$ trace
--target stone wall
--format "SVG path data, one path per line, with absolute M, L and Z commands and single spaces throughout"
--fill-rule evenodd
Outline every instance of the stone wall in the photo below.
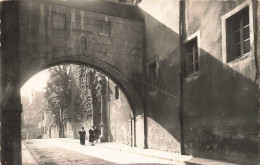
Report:
M 179 69 L 180 58 L 179 51 L 179 1 L 165 0 L 151 1 L 147 0 L 143 0 L 139 5 L 141 11 L 143 15 L 145 24 L 145 36 L 144 59 L 143 68 L 144 66 L 145 82 L 145 96 L 146 126 L 146 132 L 147 140 L 146 138 L 147 147 L 149 148 L 180 153 L 180 137 L 179 114 L 178 114 L 180 90 Z M 156 81 L 153 85 L 149 79 L 149 63 L 156 63 Z
M 199 57 L 199 72 L 193 75 L 184 78 L 183 87 L 183 115 L 184 153 L 202 157 L 207 157 L 241 163 L 248 164 L 245 160 L 255 160 L 259 159 L 258 136 L 258 89 L 255 82 L 257 68 L 255 62 L 254 50 L 255 46 L 251 44 L 251 53 L 229 63 L 223 60 L 223 37 L 222 24 L 221 20 L 224 15 L 246 1 L 193 1 L 185 0 L 184 7 L 181 11 L 184 16 L 183 23 L 182 45 L 183 51 L 185 47 L 184 43 L 194 36 L 198 37 Z M 179 3 L 178 1 L 153 1 L 143 0 L 139 5 L 144 17 L 145 27 L 144 72 L 146 75 L 145 106 L 147 130 L 147 143 L 149 148 L 153 148 L 177 152 L 181 151 L 179 145 L 181 140 L 179 135 L 180 131 L 178 114 L 180 90 L 179 72 L 180 56 L 178 50 L 180 46 L 179 41 Z M 156 74 L 157 78 L 156 83 L 149 81 L 149 65 L 150 61 L 155 61 L 156 65 Z M 252 4 L 250 0 L 245 3 Z M 251 35 L 250 40 L 255 36 Z M 249 164 L 255 164 L 251 162 Z
M 256 21 L 256 25 L 259 26 L 255 28 L 257 29 L 258 27 L 258 30 L 256 30 L 257 34 L 255 36 L 256 40 L 255 41 L 257 44 L 256 50 L 257 54 L 255 55 L 257 55 L 258 63 L 258 70 L 260 73 L 259 69 L 260 59 L 260 45 L 259 47 L 260 41 L 260 31 L 259 27 L 260 23 L 260 1 L 256 1 L 256 4 L 254 5 L 257 10 Z M 258 112 L 258 136 L 260 133 L 260 112 Z M 260 144 L 258 141 L 258 152 L 260 152 Z M 259 99 L 258 101 L 258 109 L 260 108 L 259 105 Z M 258 87 L 260 88 L 260 85 L 258 80 Z M 258 89 L 259 92 L 260 90 L 260 89 Z M 257 97 L 259 98 L 259 96 Z M 258 159 L 260 159 L 259 157 Z
M 185 1 L 185 25 L 184 36 L 188 37 L 198 31 L 199 38 L 198 38 L 200 52 L 199 55 L 200 62 L 198 75 L 185 78 L 184 85 L 184 99 L 190 102 L 192 105 L 184 104 L 184 135 L 185 153 L 206 157 L 207 156 L 214 158 L 243 163 L 243 160 L 253 160 L 257 159 L 258 148 L 257 143 L 258 130 L 257 125 L 257 90 L 255 82 L 256 70 L 255 60 L 253 51 L 254 45 L 251 48 L 251 53 L 230 62 L 223 61 L 223 36 L 222 24 L 221 17 L 244 2 L 245 1 L 209 2 L 197 2 Z M 250 19 L 253 16 L 249 14 Z
M 57 126 L 53 126 L 49 129 L 51 129 L 51 138 L 59 138 L 59 131 Z
M 144 119 L 139 117 L 143 114 L 143 107 L 141 99 L 142 91 L 142 84 L 138 83 L 142 81 L 143 67 L 142 69 L 143 55 L 143 21 L 136 17 L 130 12 L 134 6 L 129 7 L 118 5 L 107 5 L 120 12 L 111 12 L 104 15 L 108 10 L 107 8 L 101 8 L 94 5 L 93 10 L 88 8 L 91 2 L 71 4 L 68 2 L 59 2 L 55 3 L 50 1 L 42 2 L 19 2 L 20 31 L 19 48 L 21 56 L 20 70 L 22 77 L 20 83 L 21 85 L 33 75 L 43 69 L 60 64 L 68 63 L 88 65 L 104 73 L 116 82 L 125 93 L 134 112 L 136 117 L 138 117 L 137 128 L 141 128 L 137 133 L 137 142 L 140 147 L 144 147 L 144 135 L 143 127 Z M 124 11 L 121 10 L 121 7 L 128 8 Z M 85 4 L 86 10 L 84 8 Z
M 97 71 L 87 67 L 78 65 L 72 65 L 73 79 L 73 87 L 71 91 L 72 97 L 76 97 L 72 94 L 75 93 L 76 88 L 80 88 L 80 98 L 77 98 L 82 101 L 77 108 L 81 108 L 84 112 L 82 113 L 82 117 L 80 121 L 69 121 L 72 130 L 70 130 L 69 125 L 65 126 L 65 137 L 74 138 L 78 138 L 77 134 L 78 134 L 77 130 L 81 129 L 82 126 L 84 126 L 87 133 L 86 139 L 88 139 L 88 131 L 91 125 L 97 126 L 101 130 L 100 124 L 101 114 L 100 115 L 101 107 L 98 105 L 102 103 L 100 101 L 99 103 L 97 87 L 98 89 L 98 81 L 103 75 Z M 105 139 L 112 142 L 116 142 L 131 145 L 133 145 L 133 139 L 134 133 L 131 133 L 131 128 L 134 128 L 131 125 L 131 115 L 132 111 L 127 99 L 121 90 L 118 88 L 119 96 L 117 100 L 115 97 L 115 87 L 116 85 L 113 81 L 106 77 L 105 82 L 102 86 L 102 93 L 106 99 L 105 105 L 105 114 L 104 123 L 105 129 L 104 133 L 105 135 Z M 89 94 L 91 98 L 88 103 L 85 99 Z M 86 105 L 91 103 L 91 107 L 81 107 L 80 105 Z M 74 130 L 74 135 L 72 134 Z
M 108 141 L 106 140 L 127 144 L 133 144 L 133 136 L 135 136 L 131 134 L 131 120 L 130 115 L 132 111 L 129 104 L 127 99 L 120 89 L 118 87 L 118 94 L 119 98 L 115 100 L 115 88 L 116 84 L 107 77 L 103 78 L 104 76 L 99 72 L 91 68 L 86 67 L 82 65 L 70 65 L 71 71 L 71 84 L 72 82 L 70 93 L 71 91 L 71 100 L 70 113 L 67 114 L 78 114 L 72 118 L 68 118 L 63 122 L 64 128 L 64 137 L 69 138 L 79 138 L 78 133 L 82 126 L 84 126 L 87 133 L 86 139 L 88 139 L 88 131 L 92 125 L 97 126 L 100 131 L 102 122 L 103 123 L 105 128 L 104 133 L 104 139 L 102 140 Z M 101 102 L 100 98 L 101 93 L 106 101 L 105 102 Z M 102 121 L 102 113 L 105 113 L 104 117 Z M 102 107 L 104 107 L 104 112 L 102 112 Z
M 119 96 L 117 100 L 115 97 L 116 84 L 112 81 L 108 79 L 108 99 L 107 108 L 108 106 L 107 113 L 107 125 L 108 131 L 109 141 L 113 142 L 124 143 L 122 144 L 132 145 L 133 135 L 135 133 L 131 133 L 131 109 L 127 99 L 121 90 L 119 88 Z
M 69 131 L 70 127 L 65 129 L 70 132 L 68 132 L 68 137 L 77 138 L 78 140 L 79 136 L 78 132 L 83 126 L 85 129 L 87 134 L 86 135 L 86 139 L 88 139 L 88 132 L 90 129 L 90 127 L 95 125 L 94 117 L 96 113 L 95 113 L 97 110 L 95 104 L 97 104 L 97 102 L 93 100 L 95 100 L 96 94 L 95 90 L 96 84 L 94 81 L 95 77 L 94 76 L 94 70 L 81 65 L 71 65 L 72 70 L 71 70 L 73 74 L 72 75 L 73 79 L 71 92 L 72 94 L 72 100 L 78 104 L 74 106 L 80 114 L 77 119 L 70 120 L 66 121 L 69 122 L 71 126 L 71 130 Z
M 143 23 L 139 21 L 127 19 L 106 15 L 98 14 L 79 9 L 50 3 L 36 2 L 20 2 L 20 49 L 22 57 L 21 72 L 28 74 L 29 66 L 34 63 L 34 67 L 38 65 L 38 69 L 47 66 L 49 61 L 68 56 L 74 56 L 79 59 L 82 56 L 90 56 L 106 62 L 122 72 L 125 76 L 130 77 L 134 75 L 142 74 L 143 35 Z

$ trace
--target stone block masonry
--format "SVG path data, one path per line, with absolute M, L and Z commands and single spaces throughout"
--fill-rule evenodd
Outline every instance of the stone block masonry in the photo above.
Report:
M 129 102 L 132 112 L 136 117 L 143 114 L 143 106 L 141 100 L 142 91 L 136 89 L 140 89 L 140 84 L 132 84 L 133 75 L 142 75 L 143 45 L 143 23 L 140 19 L 122 18 L 120 13 L 117 15 L 105 15 L 101 13 L 105 10 L 97 9 L 101 12 L 94 13 L 90 11 L 83 9 L 79 6 L 67 5 L 67 2 L 61 3 L 57 3 L 36 1 L 34 2 L 23 2 L 19 3 L 19 31 L 20 37 L 19 41 L 20 45 L 19 48 L 21 55 L 20 71 L 23 76 L 20 82 L 23 84 L 30 77 L 39 71 L 55 65 L 66 63 L 81 64 L 92 67 L 104 73 L 116 82 L 124 92 Z M 144 146 L 143 120 L 140 120 L 133 128 L 133 132 L 140 122 L 140 129 L 137 134 L 141 141 L 133 137 L 135 145 L 142 147 Z M 139 77 L 140 81 L 142 80 L 142 76 Z
M 42 53 L 46 53 L 45 60 L 51 60 L 47 54 L 50 53 L 52 54 L 51 58 L 58 58 L 64 56 L 79 55 L 92 56 L 96 53 L 102 54 L 104 57 L 106 53 L 113 53 L 109 55 L 116 61 L 122 64 L 121 66 L 141 65 L 142 63 L 143 22 L 133 20 L 92 13 L 87 11 L 49 3 L 29 2 L 31 3 L 22 3 L 20 13 L 20 29 L 21 37 L 20 41 L 24 46 L 20 48 L 25 52 L 21 52 L 24 59 L 27 56 L 34 56 L 35 58 Z M 142 73 L 141 67 L 132 68 L 130 72 L 120 68 L 116 69 L 122 70 L 126 76 L 131 76 L 132 72 L 137 72 Z M 131 56 L 139 56 L 132 60 L 123 60 L 119 61 L 122 57 L 129 58 Z M 23 61 L 22 67 L 28 65 L 28 62 Z M 86 37 L 86 41 L 82 43 L 82 37 Z M 41 49 L 45 46 L 47 50 Z M 100 60 L 102 60 L 102 56 L 99 56 Z M 69 54 L 74 51 L 76 53 Z M 36 51 L 29 51 L 33 49 Z

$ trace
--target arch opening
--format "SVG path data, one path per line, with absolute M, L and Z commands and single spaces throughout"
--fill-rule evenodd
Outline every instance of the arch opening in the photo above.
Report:
M 81 56 L 69 56 L 52 59 L 48 61 L 45 61 L 41 59 L 40 60 L 31 62 L 31 64 L 26 66 L 26 67 L 21 66 L 21 75 L 23 75 L 21 80 L 20 87 L 31 77 L 42 70 L 55 66 L 63 64 L 69 64 L 82 65 L 97 70 L 106 76 L 117 84 L 124 93 L 126 96 L 128 100 L 132 110 L 132 116 L 135 117 L 139 115 L 143 115 L 144 112 L 141 97 L 132 82 L 134 82 L 128 76 L 121 72 L 116 68 L 105 62 L 95 58 L 88 56 L 83 55 Z
M 82 98 L 78 97 L 82 100 L 86 99 L 90 102 L 78 103 L 79 104 L 85 104 L 84 110 L 77 111 L 84 113 L 84 121 L 73 121 L 69 118 L 62 120 L 62 123 L 55 124 L 51 126 L 49 125 L 42 125 L 40 129 L 35 131 L 28 135 L 28 128 L 27 131 L 22 130 L 22 138 L 53 138 L 58 137 L 75 138 L 79 138 L 78 135 L 77 130 L 83 126 L 88 130 L 92 124 L 96 126 L 101 130 L 100 141 L 115 141 L 135 146 L 135 131 L 134 112 L 129 102 L 127 97 L 119 84 L 115 82 L 103 73 L 98 70 L 80 63 L 68 63 L 66 60 L 66 63 L 62 62 L 54 63 L 43 68 L 49 68 L 49 72 L 53 68 L 57 70 L 61 66 L 67 66 L 67 70 L 70 69 L 71 78 L 66 81 L 71 82 L 70 91 L 74 96 L 80 92 L 87 97 Z M 35 107 L 39 106 L 37 104 L 37 91 L 32 91 L 34 98 L 31 98 L 31 102 L 34 102 Z M 43 107 L 37 108 L 41 111 L 40 122 L 41 124 L 46 122 L 42 122 L 48 114 L 42 112 Z M 29 75 L 35 74 L 38 70 L 34 70 L 28 74 L 21 84 L 25 84 L 25 80 L 28 80 Z M 24 113 L 33 107 L 28 105 L 23 108 Z M 46 103 L 46 97 L 45 99 L 42 93 L 40 97 L 42 100 L 40 104 L 42 105 L 44 99 Z M 86 107 L 89 103 L 93 105 L 90 107 Z M 120 125 L 120 129 L 115 126 Z M 55 115 L 53 112 L 49 115 Z M 121 136 L 123 135 L 127 135 L 127 137 Z M 121 129 L 123 125 L 125 128 Z M 25 123 L 26 119 L 22 122 Z M 89 95 L 92 98 L 88 98 Z M 24 116 L 22 116 L 23 121 Z M 77 86 L 77 89 L 74 87 Z

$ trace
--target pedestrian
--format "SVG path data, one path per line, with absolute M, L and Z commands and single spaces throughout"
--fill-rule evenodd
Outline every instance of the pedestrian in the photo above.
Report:
M 81 145 L 85 145 L 85 137 L 86 133 L 84 129 L 84 127 L 81 127 L 83 128 L 79 131 L 80 137 L 80 143 Z
M 93 141 L 94 143 L 94 128 L 92 125 L 89 131 L 89 141 L 91 145 L 94 145 Z
M 98 128 L 96 127 L 98 126 L 95 126 L 94 131 L 94 139 L 95 143 L 97 143 L 100 135 L 100 132 Z

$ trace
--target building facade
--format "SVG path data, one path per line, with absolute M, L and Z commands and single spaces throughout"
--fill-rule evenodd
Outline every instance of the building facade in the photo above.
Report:
M 149 148 L 178 153 L 223 160 L 244 164 L 256 164 L 259 160 L 259 62 L 260 51 L 259 46 L 260 2 L 255 0 L 218 1 L 176 0 L 143 0 L 136 6 L 131 6 L 113 3 L 99 3 L 100 8 L 92 4 L 63 2 L 51 2 L 46 0 L 46 2 L 38 2 L 15 4 L 9 9 L 7 4 L 1 11 L 3 15 L 1 23 L 3 37 L 1 37 L 1 71 L 5 76 L 1 77 L 2 105 L 1 123 L 2 149 L 6 150 L 17 144 L 17 153 L 20 148 L 19 132 L 20 128 L 10 121 L 14 119 L 20 120 L 20 98 L 18 90 L 21 83 L 41 69 L 63 63 L 78 63 L 90 66 L 105 73 L 115 81 L 117 88 L 109 79 L 97 76 L 96 94 L 88 93 L 83 96 L 90 96 L 94 103 L 86 108 L 90 117 L 74 129 L 79 129 L 83 124 L 88 130 L 88 125 L 97 124 L 103 132 L 104 140 L 114 139 L 127 144 L 132 141 L 139 147 Z M 125 105 L 110 93 L 119 87 L 124 93 L 130 106 Z M 64 136 L 72 137 L 73 123 L 67 122 L 68 130 Z M 3 160 L 12 161 L 13 150 L 8 154 L 2 153 Z M 83 85 L 87 78 L 78 77 L 75 84 Z M 15 133 L 11 137 L 7 136 L 10 128 Z M 129 108 L 121 116 L 116 113 Z M 6 19 L 6 13 L 10 14 L 12 19 Z M 118 139 L 117 134 L 127 135 L 122 137 Z M 118 122 L 124 126 L 118 127 Z
M 117 85 L 110 79 L 101 73 L 93 69 L 80 65 L 71 65 L 71 71 L 73 74 L 72 79 L 71 92 L 71 96 L 72 102 L 77 104 L 72 105 L 71 113 L 77 113 L 76 118 L 64 117 L 62 121 L 62 128 L 59 128 L 58 124 L 53 123 L 52 125 L 43 124 L 44 135 L 42 136 L 45 138 L 59 138 L 59 129 L 62 129 L 62 138 L 74 138 L 79 139 L 79 131 L 83 126 L 87 133 L 86 139 L 88 140 L 88 131 L 91 126 L 95 126 L 99 129 L 100 133 L 99 142 L 117 142 L 134 146 L 133 141 L 134 136 L 133 133 L 133 124 L 131 116 L 131 110 L 130 106 L 126 97 Z M 45 117 L 42 119 L 42 123 L 48 123 L 49 118 L 47 112 L 43 112 Z M 75 99 L 79 99 L 76 102 Z
M 33 90 L 29 96 L 23 96 L 21 100 L 22 105 L 23 107 L 23 111 L 21 115 L 22 117 L 22 135 L 21 135 L 23 139 L 33 139 L 40 138 L 43 133 L 42 123 L 41 122 L 42 118 L 41 113 L 41 105 L 43 98 L 43 93 L 38 91 Z
M 145 104 L 147 131 L 147 144 L 149 148 L 155 148 L 202 157 L 207 157 L 245 164 L 256 164 L 256 162 L 246 162 L 246 160 L 259 160 L 259 89 L 259 59 L 260 54 L 259 45 L 259 25 L 260 19 L 259 1 L 191 1 L 187 0 L 179 1 L 156 1 L 143 0 L 139 5 L 144 18 L 145 26 L 144 74 L 148 84 L 145 90 Z M 159 138 L 153 138 L 159 133 Z

